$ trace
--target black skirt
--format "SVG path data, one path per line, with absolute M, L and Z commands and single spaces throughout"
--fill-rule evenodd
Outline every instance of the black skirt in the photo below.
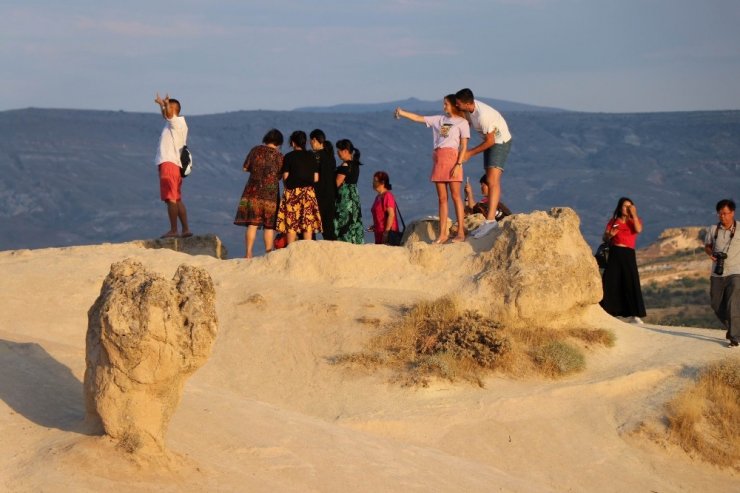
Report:
M 646 317 L 646 312 L 640 286 L 640 282 L 636 259 L 635 250 L 627 247 L 611 246 L 610 248 L 607 266 L 603 274 L 603 298 L 600 304 L 604 310 L 612 316 L 631 317 Z

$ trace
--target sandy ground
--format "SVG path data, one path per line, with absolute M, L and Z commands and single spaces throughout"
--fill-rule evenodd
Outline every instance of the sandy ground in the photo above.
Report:
M 661 417 L 663 404 L 688 383 L 701 365 L 726 357 L 740 358 L 740 352 L 725 349 L 722 332 L 707 329 L 628 325 L 594 311 L 594 321 L 618 334 L 616 347 L 590 352 L 586 372 L 560 381 L 490 377 L 485 388 L 438 382 L 428 388 L 412 389 L 389 384 L 385 375 L 359 374 L 330 364 L 331 356 L 360 349 L 381 322 L 393 319 L 402 305 L 464 290 L 475 269 L 453 271 L 450 265 L 469 265 L 476 254 L 470 244 L 448 245 L 410 255 L 405 248 L 302 242 L 263 258 L 225 261 L 127 245 L 108 245 L 0 253 L 0 491 L 369 491 L 541 492 L 552 491 L 737 492 L 740 475 L 699 462 L 675 447 L 659 445 L 631 432 L 640 422 Z M 167 441 L 173 457 L 167 469 L 152 464 L 136 465 L 120 455 L 104 438 L 84 435 L 81 424 L 85 412 L 82 392 L 87 314 L 112 263 L 130 256 L 169 278 L 181 262 L 207 267 L 216 285 L 220 330 L 212 357 L 186 384 L 183 400 L 170 426 Z

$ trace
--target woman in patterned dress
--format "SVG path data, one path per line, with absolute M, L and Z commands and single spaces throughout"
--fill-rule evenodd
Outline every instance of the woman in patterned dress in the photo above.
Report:
M 293 150 L 285 155 L 282 168 L 284 187 L 284 194 L 278 211 L 277 224 L 277 229 L 285 234 L 288 245 L 297 239 L 297 234 L 301 233 L 303 239 L 310 240 L 314 232 L 322 232 L 321 217 L 314 187 L 319 178 L 319 165 L 312 152 L 306 150 L 307 135 L 302 131 L 294 131 L 290 137 L 290 144 Z
M 262 144 L 251 149 L 243 164 L 243 171 L 251 173 L 241 197 L 234 222 L 235 225 L 246 226 L 245 238 L 246 250 L 246 258 L 252 258 L 257 229 L 260 227 L 264 228 L 263 235 L 266 253 L 273 249 L 273 235 L 276 225 L 279 196 L 279 184 L 280 172 L 283 162 L 283 156 L 279 149 L 283 142 L 283 135 L 278 129 L 270 129 L 263 138 Z
M 334 221 L 334 227 L 337 240 L 358 244 L 364 243 L 364 230 L 362 222 L 360 200 L 357 185 L 359 177 L 360 151 L 354 147 L 351 141 L 347 139 L 343 139 L 336 142 L 337 155 L 342 162 L 336 169 L 336 180 L 337 192 L 336 209 Z

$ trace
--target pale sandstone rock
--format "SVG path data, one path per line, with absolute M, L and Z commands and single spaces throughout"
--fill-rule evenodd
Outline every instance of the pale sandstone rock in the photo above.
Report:
M 228 256 L 228 251 L 221 241 L 219 237 L 213 234 L 207 234 L 205 235 L 196 235 L 186 238 L 162 238 L 147 240 L 139 240 L 132 242 L 145 248 L 157 249 L 164 248 L 192 255 L 206 255 L 225 260 Z
M 165 451 L 164 442 L 167 426 L 180 400 L 185 379 L 204 364 L 210 354 L 217 332 L 214 286 L 208 273 L 203 268 L 181 265 L 171 281 L 148 271 L 138 262 L 128 259 L 112 265 L 98 298 L 88 312 L 88 328 L 86 340 L 86 368 L 84 386 L 87 421 L 112 438 L 127 452 L 161 453 Z
M 430 217 L 413 221 L 407 225 L 403 240 L 403 245 L 416 242 L 421 242 L 432 243 L 438 238 L 439 224 L 439 219 L 435 217 Z M 466 235 L 473 231 L 484 222 L 485 218 L 482 214 L 470 214 L 464 217 L 463 224 Z M 451 219 L 448 219 L 449 230 L 448 235 L 453 238 L 457 233 L 457 222 Z
M 472 303 L 479 302 L 479 308 L 489 312 L 501 323 L 509 326 L 554 327 L 573 323 L 595 307 L 602 297 L 601 279 L 591 249 L 584 239 L 579 229 L 580 219 L 571 208 L 555 208 L 548 212 L 536 211 L 530 214 L 519 214 L 507 217 L 500 222 L 498 228 L 478 242 L 493 241 L 492 248 L 479 254 L 484 267 L 478 276 L 477 288 Z

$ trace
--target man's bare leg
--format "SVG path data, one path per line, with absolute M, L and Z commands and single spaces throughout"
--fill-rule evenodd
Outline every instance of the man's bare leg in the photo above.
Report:
M 178 202 L 172 201 L 165 201 L 170 227 L 169 231 L 162 235 L 161 238 L 170 238 L 178 236 L 177 221 L 178 221 L 179 209 Z
M 186 237 L 193 236 L 189 229 L 187 214 L 186 207 L 182 201 L 177 201 L 178 211 L 177 215 L 182 225 L 182 237 Z M 176 225 L 175 230 L 176 232 Z
M 502 169 L 493 167 L 486 169 L 486 174 L 488 185 L 488 202 L 489 208 L 486 220 L 490 221 L 495 219 L 496 213 L 500 199 L 501 191 L 501 183 Z

